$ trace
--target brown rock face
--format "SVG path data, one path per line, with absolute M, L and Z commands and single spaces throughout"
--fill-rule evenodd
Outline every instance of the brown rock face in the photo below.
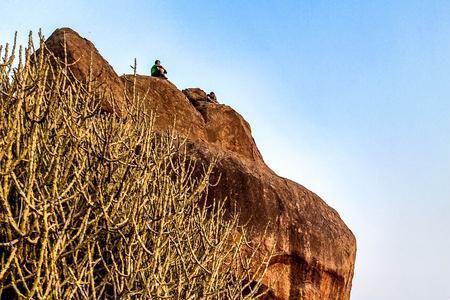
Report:
M 199 88 L 189 88 L 187 89 L 182 90 L 182 91 L 189 100 L 194 106 L 198 105 L 199 102 L 207 102 L 207 96 L 206 92 Z
M 207 140 L 210 144 L 216 145 L 223 150 L 228 150 L 239 154 L 243 157 L 249 159 L 254 163 L 258 164 L 263 163 L 262 157 L 251 134 L 251 130 L 250 126 L 241 115 L 230 107 L 226 105 L 207 102 L 207 97 L 205 92 L 198 88 L 191 88 L 183 90 L 183 92 L 192 104 L 202 115 L 205 125 Z
M 83 38 L 76 32 L 69 28 L 56 29 L 46 42 L 46 46 L 60 62 L 67 63 L 72 74 L 77 79 L 84 82 L 90 77 L 96 79 L 97 82 L 101 84 L 101 88 L 105 94 L 104 100 L 102 103 L 102 108 L 109 113 L 114 111 L 120 115 L 123 114 L 124 100 L 124 88 L 118 76 L 114 70 L 100 54 L 93 44 L 88 40 Z
M 74 75 L 81 80 L 85 79 L 89 59 L 85 59 L 87 53 L 96 59 L 94 63 L 98 70 L 107 70 L 104 82 L 114 94 L 124 88 L 131 89 L 133 80 L 136 80 L 136 93 L 145 99 L 146 103 L 156 114 L 156 130 L 168 130 L 174 123 L 179 133 L 189 138 L 193 155 L 206 162 L 217 156 L 220 157 L 216 172 L 221 174 L 221 182 L 211 190 L 209 196 L 219 199 L 230 198 L 230 208 L 235 206 L 240 210 L 242 222 L 248 222 L 253 243 L 262 242 L 267 252 L 275 244 L 275 254 L 263 283 L 272 290 L 275 299 L 291 300 L 308 299 L 320 300 L 329 299 L 344 300 L 349 299 L 353 274 L 356 249 L 355 237 L 339 217 L 338 213 L 315 194 L 293 181 L 277 176 L 265 163 L 251 135 L 250 126 L 238 113 L 228 106 L 219 104 L 201 103 L 206 95 L 201 89 L 179 90 L 169 81 L 151 77 L 126 75 L 119 78 L 109 65 L 99 54 L 93 44 L 68 29 L 59 29 L 47 41 L 48 48 L 58 57 L 62 58 L 61 45 L 63 32 L 68 43 L 67 56 L 74 60 L 83 57 L 73 67 Z
M 205 124 L 201 114 L 192 106 L 187 98 L 172 83 L 167 80 L 155 77 L 139 75 L 135 77 L 132 75 L 124 75 L 120 77 L 130 94 L 133 92 L 133 87 L 135 88 L 136 96 L 140 98 L 145 98 L 145 104 L 155 113 L 155 128 L 158 130 L 167 130 L 175 126 L 176 130 L 184 135 L 188 136 L 194 140 L 206 140 Z

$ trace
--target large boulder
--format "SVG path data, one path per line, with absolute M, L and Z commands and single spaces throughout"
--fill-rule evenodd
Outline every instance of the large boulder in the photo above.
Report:
M 207 96 L 206 92 L 199 88 L 188 88 L 182 90 L 183 93 L 194 106 L 196 106 L 200 103 L 198 102 L 208 102 Z
M 81 58 L 71 68 L 82 70 L 73 74 L 84 80 L 89 61 L 83 58 L 86 53 L 95 58 L 93 62 L 96 68 L 108 70 L 104 83 L 113 91 L 118 91 L 124 88 L 130 92 L 135 91 L 139 98 L 144 97 L 145 104 L 155 112 L 155 128 L 159 131 L 170 130 L 174 124 L 176 131 L 189 138 L 190 153 L 206 163 L 215 158 L 219 158 L 214 176 L 222 176 L 219 184 L 211 189 L 207 196 L 218 199 L 230 198 L 228 205 L 230 210 L 238 207 L 242 223 L 248 224 L 252 242 L 264 244 L 263 252 L 268 252 L 275 246 L 275 253 L 263 282 L 270 288 L 274 299 L 309 299 L 320 300 L 329 299 L 344 300 L 349 299 L 353 275 L 356 250 L 355 237 L 341 219 L 336 211 L 330 207 L 318 196 L 301 185 L 277 175 L 265 164 L 252 136 L 250 126 L 241 115 L 228 106 L 211 103 L 199 106 L 195 102 L 194 96 L 201 98 L 205 93 L 198 89 L 192 89 L 193 93 L 183 93 L 167 80 L 145 76 L 124 75 L 120 79 L 91 43 L 69 29 L 58 29 L 47 41 L 47 46 L 50 50 L 55 49 L 54 56 L 61 57 L 60 45 L 62 35 L 70 46 L 66 51 L 68 57 Z
M 135 94 L 135 101 L 145 100 L 145 105 L 153 112 L 155 119 L 155 129 L 160 131 L 165 130 L 169 130 L 174 127 L 176 131 L 188 137 L 193 140 L 206 140 L 206 135 L 205 124 L 202 116 L 191 104 L 184 94 L 177 89 L 171 82 L 165 79 L 154 77 L 139 75 L 124 75 L 120 77 L 127 90 L 129 95 Z
M 216 170 L 218 177 L 220 173 L 220 183 L 209 190 L 208 196 L 217 199 L 231 199 L 227 204 L 230 211 L 238 209 L 242 223 L 248 226 L 252 241 L 255 245 L 261 243 L 265 246 L 263 252 L 269 253 L 274 245 L 274 254 L 264 281 L 265 286 L 270 287 L 277 299 L 312 299 L 316 300 L 329 299 L 349 299 L 353 275 L 356 250 L 356 243 L 354 235 L 343 222 L 336 211 L 325 203 L 319 196 L 297 183 L 277 175 L 263 163 L 246 159 L 235 153 L 214 147 L 207 143 L 196 142 L 192 144 L 192 151 L 196 157 L 207 162 L 216 157 L 220 157 Z
M 103 109 L 108 112 L 114 112 L 120 115 L 124 115 L 124 107 L 125 103 L 124 94 L 124 87 L 118 75 L 105 59 L 101 55 L 95 47 L 93 43 L 86 39 L 81 37 L 77 32 L 69 28 L 62 28 L 54 31 L 51 36 L 47 39 L 45 44 L 47 49 L 54 55 L 53 58 L 57 59 L 59 63 L 67 64 L 71 74 L 75 78 L 83 82 L 87 82 L 90 79 L 100 85 L 100 89 L 105 93 L 101 104 Z
M 262 157 L 251 134 L 251 129 L 249 124 L 240 114 L 230 107 L 226 105 L 216 103 L 212 103 L 207 100 L 207 94 L 199 88 L 189 88 L 182 91 L 196 109 L 200 112 L 204 119 L 207 138 L 208 142 L 218 146 L 223 150 L 228 150 L 238 154 L 243 158 L 249 159 L 254 163 L 263 163 Z

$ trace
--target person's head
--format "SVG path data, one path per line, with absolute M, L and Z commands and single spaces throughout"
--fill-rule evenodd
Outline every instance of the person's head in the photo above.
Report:
M 211 91 L 209 95 L 214 97 L 215 95 L 215 93 Z
M 156 60 L 155 63 L 155 65 L 159 66 L 160 64 L 160 60 Z

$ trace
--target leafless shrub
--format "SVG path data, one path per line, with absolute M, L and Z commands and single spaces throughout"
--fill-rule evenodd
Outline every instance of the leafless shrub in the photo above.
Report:
M 70 68 L 62 62 L 58 65 L 50 64 L 44 50 L 35 54 L 31 37 L 27 48 L 0 47 L 0 292 L 1 298 L 50 299 L 249 299 L 263 297 L 260 280 L 266 269 L 266 261 L 257 263 L 250 253 L 256 252 L 248 246 L 244 229 L 238 226 L 237 215 L 226 219 L 223 202 L 215 202 L 207 207 L 202 200 L 207 193 L 212 165 L 205 166 L 202 176 L 192 176 L 199 167 L 196 161 L 187 154 L 184 141 L 173 134 L 156 134 L 152 129 L 152 118 L 136 95 L 128 95 L 131 104 L 126 118 L 101 113 L 99 102 L 103 95 L 93 82 L 82 83 L 70 77 Z M 45 47 L 41 39 L 40 48 Z

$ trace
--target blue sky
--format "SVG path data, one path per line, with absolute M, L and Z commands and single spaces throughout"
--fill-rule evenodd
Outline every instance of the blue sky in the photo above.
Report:
M 450 1 L 149 1 L 19 1 L 3 0 L 0 27 L 0 42 L 10 41 L 16 29 L 24 41 L 29 30 L 41 29 L 47 37 L 57 27 L 70 26 L 92 41 L 119 74 L 130 72 L 130 65 L 137 57 L 139 73 L 148 73 L 154 59 L 159 58 L 169 71 L 169 77 L 179 88 L 198 87 L 216 91 L 220 101 L 238 110 L 251 124 L 254 136 L 266 161 L 278 174 L 295 180 L 316 192 L 335 208 L 355 234 L 358 241 L 358 253 L 352 296 L 354 300 L 402 299 L 450 300 Z

